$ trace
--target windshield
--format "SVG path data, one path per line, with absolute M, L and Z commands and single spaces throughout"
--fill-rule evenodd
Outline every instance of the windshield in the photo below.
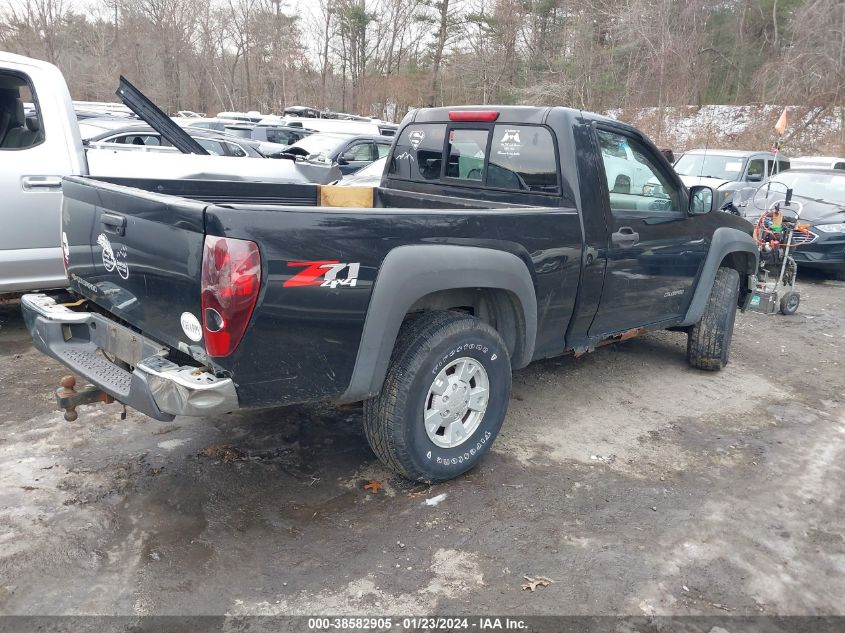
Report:
M 708 177 L 731 181 L 738 180 L 742 170 L 743 158 L 734 156 L 729 156 L 707 153 L 709 154 L 686 154 L 680 158 L 674 167 L 676 172 L 683 175 L 698 177 Z
M 812 199 L 845 204 L 845 175 L 807 172 L 785 172 L 771 178 L 771 182 L 780 182 L 793 190 L 794 195 Z
M 310 155 L 315 155 L 328 156 L 342 143 L 349 137 L 343 135 L 329 134 L 314 134 L 298 141 L 290 146 L 304 149 Z

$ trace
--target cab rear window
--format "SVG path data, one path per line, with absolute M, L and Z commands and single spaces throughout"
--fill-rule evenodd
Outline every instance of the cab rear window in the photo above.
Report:
M 487 177 L 488 186 L 510 189 L 516 189 L 542 193 L 559 193 L 555 147 L 551 132 L 546 128 L 538 126 L 525 126 L 495 125 L 493 132 L 493 139 Z
M 488 142 L 489 130 L 485 129 L 468 129 L 463 128 L 449 130 L 448 161 L 445 172 L 445 177 L 481 183 L 484 169 Z
M 412 125 L 405 128 L 397 141 L 387 174 L 393 177 L 417 181 L 436 181 L 440 179 L 446 126 L 445 124 Z
M 558 194 L 560 189 L 558 180 L 556 150 L 551 132 L 543 126 L 498 124 L 494 125 L 478 125 L 417 124 L 408 126 L 399 135 L 388 170 L 389 177 L 425 182 L 437 182 L 535 193 Z

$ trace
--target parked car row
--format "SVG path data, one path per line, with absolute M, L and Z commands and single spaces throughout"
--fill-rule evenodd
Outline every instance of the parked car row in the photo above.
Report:
M 688 186 L 703 184 L 713 187 L 718 193 L 721 209 L 755 222 L 768 202 L 783 201 L 783 189 L 792 189 L 792 204 L 783 207 L 787 212 L 797 213 L 808 231 L 792 254 L 799 267 L 817 269 L 833 275 L 839 279 L 845 279 L 845 158 L 826 156 L 814 156 L 789 158 L 780 153 L 724 150 L 695 149 L 686 152 L 675 162 L 674 169 Z M 655 191 L 660 186 L 652 180 L 645 187 Z M 774 187 L 774 183 L 780 183 L 783 187 Z
M 753 223 L 760 215 L 761 209 L 776 202 L 782 202 L 781 208 L 785 213 L 798 217 L 805 230 L 800 239 L 800 245 L 791 254 L 799 268 L 811 268 L 833 275 L 836 279 L 845 280 L 845 170 L 820 168 L 795 168 L 773 175 L 758 190 L 751 199 L 739 205 L 736 212 Z M 783 193 L 791 189 L 792 195 L 788 206 Z
M 760 200 L 764 203 L 770 197 L 764 194 L 769 183 L 781 183 L 793 191 L 793 200 L 789 212 L 798 212 L 809 233 L 803 237 L 801 246 L 792 253 L 800 267 L 823 270 L 845 280 L 845 158 L 826 156 L 812 156 L 800 158 L 789 158 L 780 153 L 760 151 L 693 149 L 685 152 L 674 163 L 674 169 L 687 187 L 705 185 L 715 190 L 720 208 L 754 222 L 761 215 Z M 671 202 L 663 184 L 648 172 L 646 161 L 622 139 L 599 134 L 599 142 L 605 165 L 606 183 L 612 193 L 631 194 L 642 193 L 641 201 L 648 200 L 649 210 Z
M 59 70 L 51 64 L 22 56 L 0 52 L 0 192 L 4 196 L 0 209 L 0 268 L 0 294 L 43 288 L 61 287 L 67 283 L 59 229 L 63 177 L 75 175 L 88 175 L 117 181 L 142 175 L 148 179 L 197 179 L 223 181 L 257 181 L 265 183 L 329 183 L 338 179 L 340 172 L 337 165 L 327 163 L 246 157 L 235 160 L 226 155 L 213 155 L 127 83 L 120 86 L 124 101 L 157 132 L 180 151 L 136 151 L 147 147 L 123 143 L 84 145 L 82 138 L 83 128 L 89 136 L 118 129 L 134 121 L 125 117 L 87 118 L 79 122 L 66 84 Z
M 267 157 L 273 153 L 283 151 L 286 146 L 277 146 L 255 142 L 212 130 L 197 128 L 188 133 L 210 154 L 220 156 L 245 157 Z M 168 149 L 174 151 L 179 151 L 151 127 L 144 125 L 133 125 L 103 132 L 84 139 L 89 145 L 100 144 L 116 144 L 147 148 Z
M 342 174 L 347 175 L 352 174 L 372 163 L 376 160 L 386 156 L 392 144 L 392 139 L 388 137 L 375 135 L 350 135 L 335 133 L 316 133 L 300 140 L 288 147 L 283 153 L 293 157 L 300 156 L 337 164 Z

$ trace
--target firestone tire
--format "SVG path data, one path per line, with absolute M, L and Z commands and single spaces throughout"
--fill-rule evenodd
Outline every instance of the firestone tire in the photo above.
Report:
M 496 330 L 477 318 L 456 312 L 443 311 L 428 313 L 405 322 L 398 336 L 380 395 L 364 402 L 364 432 L 376 456 L 388 467 L 409 480 L 436 482 L 452 479 L 473 468 L 489 450 L 499 432 L 508 408 L 511 390 L 511 366 L 507 348 Z
M 736 270 L 722 267 L 718 270 L 701 320 L 691 328 L 688 335 L 687 356 L 690 365 L 695 368 L 710 371 L 720 371 L 729 361 L 730 348 L 734 326 L 738 300 L 740 277 Z

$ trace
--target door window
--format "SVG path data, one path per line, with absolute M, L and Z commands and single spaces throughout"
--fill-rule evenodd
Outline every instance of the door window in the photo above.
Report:
M 203 147 L 209 154 L 221 156 L 225 155 L 225 151 L 221 142 L 214 140 L 209 139 L 195 138 L 199 145 Z
M 611 210 L 616 214 L 633 211 L 681 214 L 680 191 L 657 166 L 657 162 L 645 146 L 635 139 L 615 132 L 601 130 L 597 132 L 609 193 Z
M 774 160 L 769 161 L 768 175 L 771 176 L 786 170 L 790 169 L 790 162 L 780 159 L 776 161 Z
M 8 72 L 0 72 L 0 151 L 10 151 L 25 150 L 40 144 L 45 140 L 37 98 L 28 79 L 21 75 Z
M 378 156 L 379 159 L 385 157 L 389 152 L 391 144 L 387 143 L 376 143 L 376 148 Z
M 765 168 L 763 159 L 754 159 L 749 161 L 747 171 L 747 175 L 746 180 L 751 181 L 758 181 L 762 180 Z
M 229 155 L 236 157 L 243 157 L 248 154 L 239 146 L 233 143 L 226 142 L 225 146 L 228 151 Z
M 288 130 L 277 130 L 279 129 L 268 128 L 266 132 L 267 140 L 271 142 L 283 144 L 292 144 L 301 139 L 304 135 L 299 133 Z
M 127 134 L 114 137 L 105 141 L 105 142 L 141 146 L 160 146 L 161 142 L 160 137 L 156 135 L 144 134 Z
M 353 145 L 344 152 L 344 156 L 351 162 L 371 162 L 374 160 L 372 143 L 366 142 Z

